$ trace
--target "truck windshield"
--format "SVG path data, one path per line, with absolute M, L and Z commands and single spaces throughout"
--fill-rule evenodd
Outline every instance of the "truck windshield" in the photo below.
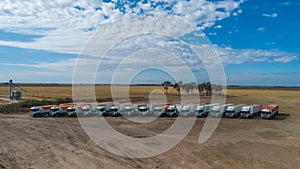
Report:
M 39 111 L 39 109 L 38 108 L 34 108 L 30 110 L 33 112 Z
M 128 112 L 133 110 L 133 108 L 131 107 L 125 107 L 125 109 L 124 110 Z
M 250 113 L 249 109 L 248 111 L 241 111 L 241 113 L 249 114 Z
M 84 109 L 81 111 L 85 112 L 89 112 L 91 110 L 88 108 Z
M 189 112 L 189 109 L 182 109 L 181 112 Z
M 111 106 L 110 111 L 117 111 L 117 108 L 116 107 L 112 107 Z
M 265 114 L 271 114 L 271 112 L 269 111 L 263 111 L 260 113 Z
M 148 108 L 143 107 L 138 109 L 140 110 L 138 111 L 144 112 L 148 110 Z
M 174 112 L 176 110 L 172 108 L 169 108 L 165 111 L 170 112 Z
M 59 111 L 59 108 L 54 108 L 49 111 L 55 112 L 53 111 Z
M 98 107 L 97 109 L 100 111 L 105 111 L 106 110 L 105 107 Z
M 67 109 L 68 112 L 74 112 L 75 110 L 75 108 L 70 108 L 72 109 Z

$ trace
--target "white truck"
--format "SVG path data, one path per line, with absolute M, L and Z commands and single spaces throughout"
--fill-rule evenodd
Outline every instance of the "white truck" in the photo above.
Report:
M 178 115 L 178 110 L 176 105 L 169 105 L 166 109 L 166 116 L 169 117 L 177 117 Z
M 177 109 L 180 117 L 194 117 L 196 115 L 194 110 L 194 106 L 192 105 L 179 105 L 181 106 L 177 106 Z
M 137 110 L 137 106 L 135 105 L 122 105 L 122 107 L 120 111 L 122 115 L 126 117 L 130 117 L 137 116 L 138 114 Z
M 157 106 L 153 106 L 153 115 L 156 117 L 162 117 L 166 116 L 165 111 L 165 107 L 161 105 L 159 106 L 158 104 Z
M 279 114 L 279 105 L 269 105 L 261 111 L 261 118 L 264 119 L 271 119 L 275 116 Z
M 146 117 L 152 116 L 153 115 L 152 110 L 152 105 L 148 104 L 139 104 L 137 107 L 137 109 L 139 116 Z
M 90 105 L 82 105 L 81 110 L 81 115 L 84 116 L 92 116 L 93 114 L 92 109 Z
M 240 117 L 243 118 L 252 118 L 256 115 L 260 113 L 262 109 L 262 106 L 257 104 L 253 104 L 255 105 L 243 106 L 240 113 Z
M 49 113 L 51 117 L 56 117 L 63 116 L 67 114 L 67 110 L 57 106 L 54 106 L 50 108 L 50 113 Z
M 205 105 L 196 105 L 194 108 L 194 112 L 197 117 L 201 117 L 201 115 L 204 111 L 205 107 Z
M 30 108 L 30 116 L 35 117 L 39 117 L 47 115 L 50 115 L 50 108 L 54 106 L 55 105 L 48 105 L 46 106 L 34 106 Z
M 100 103 L 97 103 L 96 108 L 96 114 L 98 114 L 98 116 L 102 116 L 103 117 L 108 116 L 110 115 L 109 110 L 109 109 L 111 106 L 112 104 L 113 106 L 112 102 L 104 102 Z
M 213 104 L 208 104 L 204 105 L 203 110 L 199 111 L 198 112 L 197 117 L 203 118 L 201 117 L 207 117 L 209 113 L 213 106 L 218 105 L 220 105 L 215 103 Z
M 81 111 L 79 107 L 75 106 L 69 106 L 67 109 L 67 116 L 72 117 L 77 117 L 77 114 Z
M 113 105 L 108 105 L 108 113 L 110 116 L 117 117 L 122 116 L 122 115 L 119 110 L 119 106 L 112 104 Z
M 235 118 L 240 116 L 240 113 L 243 106 L 247 106 L 244 104 L 240 104 L 238 105 L 234 105 L 228 106 L 226 110 L 225 111 L 225 116 L 228 118 Z
M 233 106 L 233 104 L 225 104 L 223 105 L 215 105 L 211 108 L 210 112 L 210 116 L 216 118 L 220 118 L 224 115 L 223 114 L 228 107 L 229 106 Z

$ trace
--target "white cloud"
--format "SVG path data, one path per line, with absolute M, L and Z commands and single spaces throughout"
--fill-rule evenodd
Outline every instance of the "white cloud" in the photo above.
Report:
M 217 25 L 213 28 L 219 29 L 223 27 L 222 25 Z
M 258 30 L 256 31 L 263 32 L 265 31 L 265 28 L 263 27 L 261 27 L 256 29 Z
M 273 13 L 269 14 L 266 13 L 262 14 L 264 17 L 269 17 L 274 18 L 278 17 L 278 14 L 277 13 Z
M 83 46 L 87 39 L 95 32 L 102 31 L 103 27 L 107 23 L 118 21 L 122 18 L 126 17 L 143 19 L 140 15 L 155 13 L 160 13 L 167 14 L 171 16 L 178 16 L 191 24 L 194 30 L 201 30 L 214 25 L 216 21 L 229 17 L 232 11 L 236 10 L 243 1 L 237 1 L 233 0 L 212 2 L 203 0 L 177 1 L 178 0 L 164 1 L 150 1 L 147 3 L 138 2 L 122 1 L 118 6 L 116 0 L 109 3 L 95 0 L 67 0 L 63 1 L 59 0 L 46 1 L 40 0 L 25 0 L 21 1 L 9 0 L 4 0 L 0 2 L 0 29 L 10 32 L 25 34 L 35 34 L 42 35 L 42 38 L 34 39 L 34 42 L 29 42 L 25 43 L 15 42 L 0 41 L 0 45 L 19 47 L 24 48 L 48 50 L 56 52 L 69 53 L 78 53 L 79 49 Z M 166 22 L 157 24 L 155 23 L 147 25 L 150 27 L 155 27 L 159 26 L 167 31 L 175 32 L 179 30 L 170 29 L 178 24 L 169 19 L 166 25 Z
M 246 63 L 267 62 L 282 62 L 284 63 L 293 61 L 298 60 L 298 55 L 297 53 L 293 53 L 276 50 L 267 50 L 247 49 L 234 49 L 230 47 L 220 48 L 222 47 L 215 46 L 215 48 L 219 54 L 224 64 L 239 64 Z

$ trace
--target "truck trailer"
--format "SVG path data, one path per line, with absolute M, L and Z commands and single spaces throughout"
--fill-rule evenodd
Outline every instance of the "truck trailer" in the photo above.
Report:
M 269 105 L 261 111 L 261 118 L 264 119 L 271 119 L 275 116 L 278 115 L 279 111 L 279 105 Z

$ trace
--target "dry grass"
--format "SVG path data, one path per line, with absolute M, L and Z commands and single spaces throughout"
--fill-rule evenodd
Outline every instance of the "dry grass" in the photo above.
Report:
M 66 97 L 72 98 L 72 85 L 22 85 L 20 86 L 28 92 L 23 92 L 23 99 L 45 99 L 68 98 Z M 252 88 L 247 89 L 243 88 L 228 88 L 227 91 L 228 98 L 233 97 L 239 96 L 258 97 L 276 97 L 285 99 L 300 98 L 300 89 L 271 88 L 264 89 Z M 129 90 L 130 97 L 143 97 L 147 98 L 152 93 L 163 93 L 166 91 L 160 86 L 113 86 L 114 94 L 121 96 L 127 95 Z M 96 98 L 112 98 L 111 92 L 112 86 L 108 85 L 96 85 L 95 88 Z M 9 89 L 7 85 L 0 85 L 0 96 L 8 97 Z M 171 99 L 178 98 L 177 91 L 170 87 L 168 92 Z M 196 93 L 196 89 L 194 92 Z
M 235 88 L 237 89 L 227 89 L 227 95 L 232 96 L 251 96 L 255 97 L 259 96 L 266 97 L 274 97 L 291 98 L 300 98 L 300 89 L 291 89 L 277 88 L 279 89 L 274 88 L 260 89 L 255 88 L 249 89 L 241 89 Z

